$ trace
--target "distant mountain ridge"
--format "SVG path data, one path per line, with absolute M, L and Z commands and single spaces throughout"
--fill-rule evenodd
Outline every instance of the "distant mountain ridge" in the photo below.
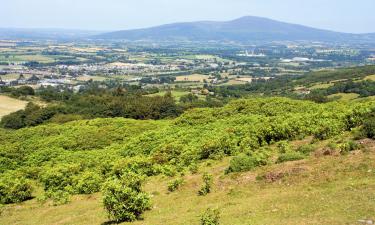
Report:
M 327 41 L 331 42 L 350 41 L 375 41 L 375 34 L 357 34 L 343 33 L 320 29 L 313 28 L 301 25 L 287 23 L 260 17 L 247 16 L 235 20 L 224 22 L 204 21 L 198 22 L 176 23 L 158 26 L 149 28 L 132 30 L 125 30 L 101 34 L 93 37 L 95 39 L 117 39 L 133 41 L 139 40 L 162 41 L 171 41 L 175 40 L 188 41 L 236 41 L 240 42 L 255 41 L 297 41 L 301 40 L 312 41 Z
M 0 28 L 0 39 L 12 39 L 35 40 L 45 39 L 56 40 L 71 40 L 83 38 L 87 38 L 91 36 L 100 34 L 102 32 L 94 31 L 90 31 L 70 29 L 49 29 L 47 28 L 43 29 L 21 28 Z

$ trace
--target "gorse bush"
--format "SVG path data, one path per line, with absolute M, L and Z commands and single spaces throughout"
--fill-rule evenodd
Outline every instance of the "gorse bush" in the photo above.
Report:
M 309 155 L 310 153 L 315 151 L 316 147 L 314 145 L 308 144 L 310 145 L 302 145 L 298 147 L 296 151 L 301 153 L 305 155 Z
M 225 171 L 226 173 L 241 172 L 249 171 L 259 166 L 265 165 L 269 162 L 268 161 L 270 155 L 268 151 L 270 151 L 267 149 L 264 149 L 260 150 L 256 151 L 258 152 L 254 152 L 246 154 L 243 153 L 236 156 L 231 159 L 229 167 Z
M 29 181 L 23 177 L 18 175 L 14 173 L 9 173 L 5 174 L 1 174 L 0 181 L 0 204 L 5 204 L 16 203 L 24 201 L 31 198 L 32 194 L 32 187 Z
M 102 179 L 98 174 L 98 173 L 86 171 L 86 172 L 80 174 L 74 177 L 73 178 L 73 185 L 74 189 L 77 194 L 90 194 L 95 193 L 99 191 L 101 187 Z
M 305 155 L 303 153 L 294 151 L 289 151 L 285 153 L 282 153 L 278 158 L 276 163 L 281 163 L 289 161 L 296 161 L 301 160 L 305 158 Z
M 141 184 L 143 179 L 134 174 L 125 175 L 119 179 L 115 178 L 108 180 L 104 185 L 102 190 L 103 192 L 103 202 L 104 206 L 107 211 L 109 218 L 117 222 L 130 221 L 134 221 L 141 218 L 142 213 L 147 210 L 151 208 L 151 203 L 149 195 L 145 193 L 141 190 Z
M 198 192 L 198 195 L 203 196 L 204 196 L 210 193 L 211 191 L 211 190 L 213 183 L 213 176 L 211 174 L 205 173 L 202 176 L 203 184 L 201 188 Z
M 182 178 L 176 178 L 178 179 L 173 180 L 168 183 L 168 190 L 169 192 L 173 192 L 179 189 L 180 186 L 184 183 L 184 179 Z
M 220 211 L 217 209 L 213 209 L 209 208 L 201 215 L 200 222 L 201 225 L 219 225 L 220 223 Z
M 363 131 L 365 135 L 369 138 L 375 139 L 375 110 L 373 109 L 372 113 L 369 114 L 365 120 L 363 124 Z
M 348 152 L 353 151 L 359 149 L 361 146 L 357 143 L 354 141 L 351 140 L 347 141 L 338 145 L 339 150 L 340 148 L 340 153 L 343 154 L 350 153 Z

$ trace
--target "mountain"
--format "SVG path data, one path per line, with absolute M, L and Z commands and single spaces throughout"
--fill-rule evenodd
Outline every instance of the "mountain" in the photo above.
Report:
M 10 39 L 15 40 L 13 39 L 34 40 L 44 39 L 57 40 L 68 40 L 75 39 L 86 38 L 91 36 L 100 34 L 102 32 L 94 31 L 75 30 L 69 29 L 41 29 L 21 28 L 0 28 L 0 39 Z
M 256 41 L 297 41 L 297 40 L 338 42 L 343 41 L 356 41 L 360 40 L 375 41 L 375 34 L 353 34 L 336 32 L 308 27 L 300 25 L 287 23 L 259 17 L 246 16 L 235 20 L 224 22 L 203 21 L 199 22 L 177 23 L 142 29 L 118 31 L 103 34 L 92 37 L 96 39 L 117 39 L 134 41 L 137 40 L 164 41 L 178 40 L 185 41 L 235 41 L 239 42 Z

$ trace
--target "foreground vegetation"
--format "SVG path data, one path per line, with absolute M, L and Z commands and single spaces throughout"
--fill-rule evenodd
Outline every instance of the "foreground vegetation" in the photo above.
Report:
M 201 108 L 191 109 L 175 119 L 161 120 L 135 120 L 122 118 L 81 120 L 60 124 L 51 123 L 17 130 L 0 130 L 0 141 L 2 145 L 0 152 L 0 172 L 2 176 L 0 183 L 1 203 L 5 204 L 22 202 L 34 197 L 41 203 L 51 201 L 53 205 L 74 204 L 75 195 L 90 195 L 102 190 L 104 205 L 112 220 L 119 222 L 141 219 L 144 215 L 170 209 L 161 207 L 155 210 L 153 202 L 162 191 L 150 192 L 150 182 L 175 178 L 162 185 L 156 183 L 152 186 L 175 192 L 187 185 L 194 185 L 194 196 L 200 196 L 198 201 L 203 201 L 208 196 L 221 197 L 214 191 L 222 185 L 217 185 L 217 178 L 229 179 L 235 173 L 252 171 L 258 168 L 270 168 L 274 165 L 281 165 L 288 161 L 298 161 L 309 157 L 317 148 L 316 144 L 337 137 L 363 126 L 362 135 L 372 138 L 374 127 L 372 110 L 375 105 L 374 101 L 334 102 L 319 104 L 308 101 L 292 100 L 285 98 L 253 98 L 233 101 L 221 108 Z M 343 155 L 360 148 L 359 143 L 343 138 L 326 145 L 334 152 Z M 294 146 L 289 142 L 312 137 L 311 141 L 303 146 Z M 187 184 L 184 179 L 199 176 L 199 181 Z M 208 171 L 202 175 L 193 175 L 201 172 L 201 167 L 208 164 Z M 210 162 L 221 165 L 219 172 L 209 166 Z M 243 188 L 231 185 L 234 193 Z M 145 223 L 159 224 L 149 221 L 146 217 Z M 223 158 L 226 165 L 218 163 Z M 239 217 L 238 224 L 245 218 Z M 189 222 L 195 218 L 187 219 L 183 216 Z M 216 174 L 215 179 L 211 173 Z

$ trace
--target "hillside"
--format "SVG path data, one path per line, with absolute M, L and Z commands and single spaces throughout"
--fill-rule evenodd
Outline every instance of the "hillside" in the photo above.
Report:
M 334 224 L 351 223 L 361 219 L 370 219 L 375 215 L 371 198 L 373 177 L 373 141 L 366 139 L 357 143 L 353 138 L 367 115 L 375 105 L 373 101 L 351 102 L 333 102 L 324 104 L 281 98 L 257 98 L 236 100 L 221 108 L 207 109 L 193 109 L 174 119 L 140 121 L 122 118 L 83 120 L 60 124 L 50 124 L 16 130 L 0 130 L 0 171 L 1 175 L 0 184 L 1 201 L 4 205 L 1 210 L 0 220 L 10 224 L 98 224 L 107 222 L 106 213 L 101 203 L 103 192 L 110 185 L 125 177 L 127 182 L 138 179 L 132 176 L 145 176 L 146 182 L 142 189 L 151 196 L 152 204 L 136 224 L 198 224 L 200 214 L 208 207 L 220 207 L 223 224 L 243 224 L 245 220 L 258 224 L 275 224 L 275 220 L 287 224 Z M 212 187 L 204 196 L 198 196 L 203 172 L 209 172 L 213 179 Z M 184 179 L 173 193 L 167 193 L 167 186 L 176 179 Z M 29 215 L 38 215 L 31 220 Z
M 373 37 L 369 34 L 363 35 L 359 35 L 335 32 L 293 24 L 286 23 L 264 18 L 249 16 L 226 22 L 216 22 L 208 21 L 185 23 L 178 23 L 143 29 L 119 31 L 98 35 L 93 38 L 100 39 L 120 39 L 133 41 L 138 40 L 163 41 L 209 41 L 213 40 L 220 41 L 236 41 L 240 42 L 257 41 L 296 41 L 300 40 L 315 41 L 341 42 L 354 41 L 374 41 Z

